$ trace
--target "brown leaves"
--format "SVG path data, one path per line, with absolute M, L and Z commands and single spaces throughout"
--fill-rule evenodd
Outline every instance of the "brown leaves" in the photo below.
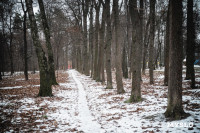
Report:
M 55 131 L 58 125 L 57 121 L 52 119 L 50 120 L 49 121 L 47 113 L 50 111 L 55 112 L 57 111 L 56 107 L 49 107 L 46 103 L 45 105 L 41 105 L 41 103 L 45 101 L 43 100 L 47 100 L 50 102 L 56 101 L 60 101 L 64 98 L 58 97 L 49 97 L 47 98 L 37 97 L 37 95 L 39 91 L 39 86 L 38 86 L 40 83 L 39 78 L 39 74 L 38 73 L 34 74 L 29 74 L 29 80 L 27 81 L 24 80 L 24 75 L 19 75 L 6 78 L 3 79 L 0 83 L 0 87 L 8 87 L 23 86 L 19 88 L 7 89 L 0 89 L 0 99 L 2 104 L 0 104 L 0 131 L 4 132 L 7 131 L 20 132 L 18 131 L 25 132 L 39 132 L 39 131 L 44 129 L 48 129 L 48 131 Z M 57 81 L 60 82 L 66 82 L 66 81 L 68 77 L 67 73 L 59 73 L 58 76 L 59 74 Z M 52 89 L 54 90 L 64 89 L 64 87 L 57 86 L 53 86 Z M 24 101 L 25 98 L 31 99 L 34 101 Z M 39 125 L 44 124 L 41 126 Z M 44 126 L 47 125 L 49 126 Z

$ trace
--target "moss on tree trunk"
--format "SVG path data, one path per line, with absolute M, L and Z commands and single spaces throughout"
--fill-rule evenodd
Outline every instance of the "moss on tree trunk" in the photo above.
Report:
M 47 57 L 46 59 L 45 53 L 42 48 L 41 44 L 39 40 L 38 30 L 35 17 L 33 12 L 32 1 L 33 0 L 26 0 L 26 6 L 28 10 L 29 17 L 31 28 L 31 33 L 33 41 L 33 43 L 35 47 L 38 60 L 40 75 L 40 88 L 38 96 L 52 96 L 52 92 L 51 85 L 50 76 L 47 61 Z
M 51 84 L 54 85 L 58 85 L 58 84 L 56 80 L 55 72 L 54 63 L 53 54 L 50 38 L 50 31 L 47 20 L 44 8 L 43 2 L 42 0 L 38 0 L 40 10 L 42 23 L 43 25 L 43 29 L 45 36 L 46 41 L 46 45 L 48 53 L 47 56 L 48 54 L 48 58 L 47 65 L 48 63 L 48 68 L 50 79 L 49 79 Z
M 40 71 L 40 88 L 38 96 L 43 96 L 41 97 L 49 96 L 53 96 L 52 93 L 52 89 L 50 83 L 49 84 L 50 77 L 49 73 L 46 71 Z

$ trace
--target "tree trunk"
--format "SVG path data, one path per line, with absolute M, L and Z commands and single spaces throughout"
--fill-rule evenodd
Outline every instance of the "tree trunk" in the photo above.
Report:
M 88 41 L 87 36 L 87 16 L 89 8 L 89 0 L 83 0 L 82 4 L 83 2 L 82 10 L 83 8 L 83 29 L 84 29 L 83 33 L 84 31 L 83 36 L 83 73 L 88 76 L 89 76 L 89 67 L 88 58 L 87 41 L 88 43 L 87 39 Z
M 144 39 L 143 43 L 144 43 L 143 55 L 143 59 L 142 63 L 143 61 L 142 66 L 142 74 L 145 75 L 146 64 L 147 60 L 146 62 L 147 57 L 147 53 L 149 41 L 149 31 L 148 33 L 149 29 L 149 20 L 148 18 L 145 29 L 143 30 L 145 31 L 144 35 Z
M 23 25 L 24 39 L 24 70 L 25 80 L 28 80 L 28 63 L 27 50 L 27 45 L 26 32 L 26 12 L 24 12 L 24 18 Z
M 72 69 L 77 69 L 76 60 L 77 62 L 76 57 L 76 49 L 74 44 L 72 47 L 72 56 L 75 58 L 72 58 Z
M 9 50 L 10 54 L 10 67 L 11 75 L 15 74 L 14 73 L 13 59 L 13 54 L 12 50 L 13 52 L 12 47 L 12 41 L 13 37 L 12 39 L 12 34 L 11 32 L 10 42 L 10 46 Z
M 46 41 L 46 45 L 48 53 L 48 62 L 47 60 L 48 65 L 48 69 L 50 76 L 51 85 L 58 85 L 57 81 L 56 80 L 55 72 L 54 63 L 54 59 L 52 49 L 50 37 L 50 31 L 47 20 L 44 8 L 43 1 L 44 0 L 38 0 L 40 10 L 42 23 L 43 24 L 43 28 L 45 36 Z
M 115 63 L 116 71 L 116 75 L 117 89 L 117 93 L 120 94 L 125 92 L 124 87 L 123 89 L 122 74 L 122 66 L 121 62 L 122 64 L 121 59 L 122 59 L 121 54 L 121 45 L 118 40 L 119 38 L 119 12 L 118 8 L 119 8 L 118 4 L 118 0 L 113 0 L 113 4 L 114 18 L 115 34 L 115 40 L 116 48 L 115 55 L 116 59 Z
M 93 67 L 94 61 L 94 46 L 93 39 L 94 41 L 93 37 L 94 39 L 93 33 L 94 35 L 93 21 L 93 5 L 94 7 L 92 0 L 90 4 L 91 5 L 89 13 L 90 15 L 90 21 L 89 36 L 89 44 L 90 48 L 89 46 L 90 50 L 89 49 L 90 53 L 89 51 L 90 55 L 90 62 L 91 74 L 91 78 L 93 76 L 94 70 L 94 65 Z
M 166 29 L 165 44 L 165 56 L 164 63 L 165 61 L 164 65 L 165 63 L 164 79 L 164 85 L 167 86 L 168 86 L 168 82 L 169 70 L 169 45 L 170 39 L 169 41 L 170 34 L 169 36 L 170 31 L 169 33 L 170 24 L 169 26 L 170 22 L 169 18 L 170 14 L 169 15 L 170 11 L 169 13 L 170 2 L 168 5 L 167 20 L 166 25 Z
M 10 19 L 9 29 L 10 35 L 10 42 L 9 47 L 6 43 L 8 51 L 8 52 L 10 59 L 10 70 L 12 76 L 14 73 L 13 60 L 13 56 L 12 43 L 13 39 L 12 26 L 11 28 L 12 23 L 11 14 L 9 19 Z
M 3 51 L 3 47 L 1 43 L 0 48 L 0 80 L 4 79 L 2 77 L 2 69 L 3 65 L 2 67 L 3 63 L 3 55 L 2 57 Z M 0 41 L 3 42 L 3 37 L 1 36 L 1 32 L 0 34 L 1 38 Z
M 31 28 L 31 33 L 33 41 L 33 43 L 35 47 L 38 60 L 39 67 L 40 73 L 40 88 L 38 96 L 52 96 L 52 90 L 50 82 L 49 84 L 50 78 L 48 70 L 47 58 L 45 57 L 45 53 L 42 48 L 41 44 L 39 40 L 38 30 L 35 17 L 33 12 L 32 1 L 33 0 L 26 0 L 26 6 L 28 11 L 29 17 Z
M 63 66 L 66 66 L 66 70 L 70 69 L 68 67 L 69 64 L 68 63 L 69 59 L 68 58 L 68 42 L 66 45 L 65 55 L 66 54 L 65 56 L 66 58 L 64 62 L 65 62 L 67 63 Z
M 124 42 L 122 56 L 122 68 L 123 76 L 124 78 L 128 78 L 128 67 L 127 69 L 128 66 L 127 65 L 128 61 L 127 63 L 127 58 L 126 45 L 129 43 Z
M 106 16 L 105 11 L 105 6 L 103 6 L 102 19 L 101 26 L 99 32 L 100 39 L 99 42 L 99 53 L 97 54 L 99 54 L 98 58 L 99 56 L 98 61 L 98 70 L 97 81 L 104 82 L 105 82 L 104 77 L 104 38 L 105 34 L 104 36 L 105 30 L 105 14 Z
M 168 91 L 168 102 L 167 109 L 165 113 L 165 116 L 173 119 L 181 119 L 185 113 L 184 113 L 182 105 L 182 59 L 183 53 L 182 55 L 183 50 L 182 37 L 182 19 L 183 15 L 182 6 L 182 1 L 178 0 L 170 0 L 170 40 L 169 63 L 169 79 L 168 86 L 169 84 Z
M 124 7 L 126 19 L 125 24 L 126 22 L 126 28 L 124 39 L 125 37 L 124 42 L 123 48 L 122 59 L 122 66 L 123 76 L 124 78 L 128 78 L 128 57 L 129 57 L 128 55 L 129 51 L 128 46 L 129 48 L 129 34 L 128 36 L 129 32 L 129 27 L 128 29 L 129 25 L 129 19 L 127 14 L 129 13 L 128 10 L 128 2 L 129 1 L 125 0 Z
M 106 87 L 107 89 L 111 89 L 113 88 L 112 83 L 112 78 L 111 63 L 111 45 L 112 37 L 111 24 L 110 9 L 110 0 L 106 0 L 105 2 L 106 10 L 106 22 L 107 26 L 106 29 L 106 44 L 105 48 L 106 52 L 106 69 L 107 79 L 107 83 Z
M 5 47 L 6 43 L 5 29 L 5 25 L 3 20 L 2 23 L 2 35 L 1 40 L 2 38 L 2 44 L 0 45 L 1 47 L 0 51 L 1 49 L 1 68 L 2 76 L 4 76 L 5 68 L 5 53 L 4 49 L 6 46 Z
M 131 0 L 133 1 L 129 1 L 129 10 L 131 15 L 132 27 L 132 41 L 133 39 L 132 46 L 132 52 L 133 56 L 132 61 L 132 86 L 131 95 L 129 99 L 129 100 L 125 101 L 130 103 L 133 102 L 137 102 L 142 100 L 141 95 L 141 83 L 140 85 L 141 79 L 141 67 L 142 55 L 141 57 L 142 50 L 142 46 L 143 38 L 142 31 L 143 25 L 142 27 L 143 15 L 143 0 L 140 0 L 140 12 L 138 12 L 137 7 L 137 0 Z
M 104 59 L 105 57 L 104 56 L 105 52 L 104 54 L 105 40 L 105 16 L 106 18 L 105 13 L 105 9 L 102 10 L 104 10 L 102 14 L 102 19 L 100 33 L 100 46 L 101 52 L 100 50 L 101 55 L 100 53 L 101 56 L 99 56 L 99 60 L 101 57 L 101 65 L 98 66 L 101 66 L 100 73 L 101 71 L 100 75 L 100 79 L 103 84 L 105 82 L 104 69 Z
M 94 74 L 93 79 L 97 80 L 96 79 L 98 78 L 98 52 L 99 38 L 99 17 L 100 7 L 100 3 L 96 4 L 98 3 L 95 3 L 96 16 L 95 21 L 95 50 L 94 65 Z
M 147 55 L 149 42 L 149 38 L 150 36 L 148 30 L 149 32 L 149 18 L 146 24 L 145 32 L 144 37 L 144 41 L 142 42 L 144 42 L 143 57 L 143 63 L 142 70 L 142 74 L 145 75 L 146 64 L 147 60 L 145 59 L 147 59 Z
M 0 47 L 0 80 L 2 80 L 2 71 L 3 59 L 3 55 L 2 57 L 3 51 L 3 46 L 2 45 L 4 44 L 1 44 Z M 0 42 L 3 42 L 3 37 L 2 37 L 0 32 L 0 37 L 1 37 Z
M 155 28 L 155 6 L 156 0 L 150 0 L 150 42 L 149 57 L 149 70 L 150 80 L 150 84 L 153 84 L 154 82 L 153 78 L 154 62 L 154 44 Z
M 23 3 L 22 0 L 21 1 L 22 9 L 24 13 L 23 27 L 24 37 L 24 72 L 25 80 L 28 80 L 28 64 L 27 49 L 27 45 L 26 32 L 27 34 L 26 29 L 26 24 L 27 16 L 26 15 L 27 11 L 25 11 L 25 8 Z
M 124 9 L 125 7 L 126 22 L 126 39 L 127 45 L 126 49 L 127 53 L 127 67 L 129 67 L 130 69 L 131 65 L 131 61 L 132 63 L 131 58 L 132 60 L 131 51 L 132 44 L 131 41 L 132 41 L 131 38 L 132 34 L 131 36 L 132 29 L 131 28 L 131 23 L 129 10 L 128 5 L 128 0 L 125 0 L 125 5 Z M 131 77 L 131 71 L 129 68 L 128 73 L 128 77 Z
M 187 55 L 186 60 L 186 78 L 184 79 L 188 80 L 191 79 L 191 88 L 195 88 L 195 74 L 194 69 L 195 53 L 195 28 L 193 18 L 194 20 L 193 15 L 193 0 L 188 0 L 187 3 L 187 38 L 186 55 Z
M 2 80 L 1 68 L 0 71 L 0 80 Z

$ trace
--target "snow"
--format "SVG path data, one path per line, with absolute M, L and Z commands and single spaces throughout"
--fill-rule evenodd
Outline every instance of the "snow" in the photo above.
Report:
M 46 98 L 35 97 L 29 98 L 24 98 L 20 100 L 16 100 L 16 103 L 24 103 L 21 107 L 17 109 L 18 115 L 12 119 L 12 123 L 17 124 L 22 120 L 26 121 L 27 118 L 22 118 L 19 114 L 32 112 L 29 117 L 34 118 L 31 123 L 40 123 L 32 128 L 33 131 L 46 132 L 74 132 L 97 133 L 116 132 L 116 133 L 149 132 L 175 132 L 173 133 L 182 132 L 200 132 L 200 108 L 187 109 L 194 104 L 200 104 L 200 99 L 198 96 L 200 93 L 200 89 L 185 89 L 183 92 L 183 102 L 189 102 L 183 105 L 185 112 L 192 114 L 188 118 L 181 120 L 173 121 L 169 121 L 165 118 L 164 114 L 167 104 L 167 87 L 157 83 L 164 78 L 162 74 L 158 75 L 155 81 L 155 85 L 146 85 L 150 81 L 144 77 L 141 93 L 142 92 L 143 101 L 136 103 L 123 103 L 130 97 L 131 85 L 131 80 L 127 79 L 123 80 L 126 93 L 120 95 L 116 93 L 116 81 L 113 79 L 113 85 L 114 89 L 104 89 L 107 87 L 89 77 L 81 74 L 75 70 L 69 70 L 67 72 L 69 76 L 66 83 L 59 83 L 60 87 L 59 89 L 53 88 L 54 97 Z M 7 105 L 14 106 L 5 100 L 2 100 L 0 104 L 0 108 Z M 179 124 L 184 123 L 186 127 L 177 126 L 173 127 L 169 127 L 169 124 Z M 191 129 L 187 126 L 191 123 L 195 125 Z M 30 130 L 21 128 L 21 132 L 27 132 Z M 184 93 L 189 93 L 189 95 L 184 95 Z M 12 111 L 8 109 L 4 112 Z M 13 128 L 8 131 L 13 132 Z M 189 82 L 187 80 L 183 83 Z M 42 127 L 47 127 L 43 129 Z
M 200 68 L 200 65 L 194 65 L 194 68 Z
M 28 87 L 30 86 L 35 87 L 39 87 L 41 85 L 28 85 L 26 86 L 19 86 L 7 87 L 0 87 L 0 89 L 4 90 L 9 89 L 16 89 Z
M 8 89 L 16 89 L 24 87 L 22 86 L 14 86 L 12 87 L 0 87 L 0 89 L 5 89 L 3 90 Z
M 76 75 L 75 71 L 71 70 L 70 73 L 72 76 L 77 85 L 79 91 L 78 94 L 78 103 L 79 117 L 81 124 L 80 130 L 81 128 L 84 132 L 93 133 L 93 132 L 97 133 L 101 131 L 100 126 L 93 118 L 91 115 L 91 113 L 87 104 L 86 95 L 84 88 L 81 82 L 76 78 L 75 73 Z

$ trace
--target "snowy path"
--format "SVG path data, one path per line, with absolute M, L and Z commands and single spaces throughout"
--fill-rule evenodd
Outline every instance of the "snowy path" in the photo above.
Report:
M 80 124 L 83 131 L 89 133 L 89 132 L 94 133 L 94 132 L 97 133 L 101 131 L 101 127 L 92 116 L 90 111 L 88 105 L 86 97 L 86 93 L 82 84 L 78 78 L 76 76 L 76 71 L 72 70 L 69 71 L 70 76 L 72 76 L 77 85 L 78 89 L 78 106 L 79 118 L 81 123 Z

